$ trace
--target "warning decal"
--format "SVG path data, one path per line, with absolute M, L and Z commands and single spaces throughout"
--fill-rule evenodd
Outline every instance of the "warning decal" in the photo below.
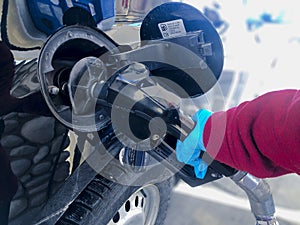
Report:
M 162 35 L 164 39 L 167 38 L 172 38 L 184 35 L 186 34 L 186 30 L 182 19 L 178 19 L 178 20 L 169 21 L 167 22 L 159 23 L 158 26 Z

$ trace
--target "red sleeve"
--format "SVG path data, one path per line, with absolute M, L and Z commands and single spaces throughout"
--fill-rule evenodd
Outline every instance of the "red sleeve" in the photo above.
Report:
M 262 178 L 279 176 L 289 173 L 296 173 L 300 174 L 300 90 L 282 90 L 268 93 L 257 98 L 252 101 L 246 102 L 225 112 L 217 112 L 212 115 L 205 126 L 203 138 L 207 152 L 215 159 L 236 169 L 245 171 Z

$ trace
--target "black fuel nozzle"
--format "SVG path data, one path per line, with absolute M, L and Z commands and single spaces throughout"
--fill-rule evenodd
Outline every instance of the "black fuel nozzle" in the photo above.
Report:
M 140 63 L 132 63 L 111 77 L 106 84 L 102 86 L 102 90 L 98 96 L 98 103 L 104 107 L 111 119 L 114 129 L 127 137 L 127 142 L 125 142 L 132 155 L 132 150 L 138 146 L 137 151 L 143 151 L 148 153 L 167 167 L 178 174 L 179 177 L 192 186 L 197 186 L 220 178 L 224 176 L 230 176 L 234 174 L 235 170 L 220 163 L 212 159 L 205 153 L 199 157 L 206 161 L 209 166 L 207 174 L 204 179 L 196 179 L 193 168 L 178 161 L 176 157 L 176 146 L 177 140 L 183 141 L 193 129 L 195 124 L 190 116 L 186 115 L 180 109 L 181 98 L 180 98 L 170 90 L 156 82 L 151 76 L 150 72 L 144 64 Z

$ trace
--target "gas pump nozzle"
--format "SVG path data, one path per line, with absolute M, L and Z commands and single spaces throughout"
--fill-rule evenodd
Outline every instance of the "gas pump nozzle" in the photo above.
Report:
M 191 186 L 197 186 L 220 178 L 224 176 L 231 176 L 237 171 L 212 159 L 209 155 L 205 153 L 199 157 L 206 161 L 209 166 L 207 174 L 204 179 L 197 179 L 194 174 L 193 168 L 180 162 L 176 158 L 176 143 L 177 139 L 184 140 L 194 127 L 194 123 L 190 116 L 184 114 L 180 107 L 181 99 L 171 91 L 156 82 L 154 78 L 150 76 L 150 72 L 144 64 L 135 62 L 121 70 L 108 80 L 107 84 L 96 90 L 102 89 L 97 97 L 97 103 L 103 107 L 111 117 L 113 126 L 119 131 L 127 136 L 131 141 L 144 143 L 145 149 L 142 149 L 161 162 L 167 167 L 178 174 L 178 176 Z

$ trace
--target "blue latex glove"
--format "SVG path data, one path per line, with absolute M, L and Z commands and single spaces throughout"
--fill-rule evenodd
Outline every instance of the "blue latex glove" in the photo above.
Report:
M 203 139 L 203 135 L 204 127 L 212 112 L 203 109 L 196 112 L 192 118 L 196 125 L 189 135 L 186 138 L 182 143 L 179 139 L 177 142 L 176 150 L 176 154 L 178 161 L 185 163 L 194 167 L 194 171 L 197 178 L 203 179 L 206 174 L 208 166 L 200 157 L 201 151 L 206 151 L 204 146 Z

